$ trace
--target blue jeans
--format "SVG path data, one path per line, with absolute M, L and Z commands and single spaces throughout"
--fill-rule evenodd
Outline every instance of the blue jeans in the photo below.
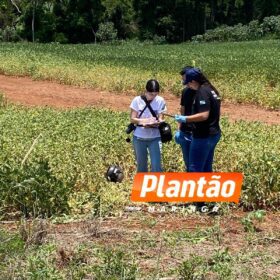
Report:
M 215 148 L 221 137 L 221 133 L 217 133 L 219 134 L 208 136 L 210 137 L 204 138 L 194 138 L 193 136 L 192 141 L 190 146 L 189 163 L 189 172 L 212 172 L 212 167 L 214 156 L 214 152 Z
M 189 169 L 189 155 L 190 147 L 192 139 L 192 134 L 188 132 L 185 132 L 179 131 L 179 137 L 175 137 L 177 138 L 175 139 L 176 143 L 180 145 L 182 150 L 183 158 L 185 164 L 185 168 L 188 173 Z
M 161 139 L 160 137 L 149 139 L 145 139 L 134 136 L 133 137 L 133 142 L 134 148 L 137 164 L 137 172 L 148 172 L 148 152 L 149 152 L 151 163 L 151 172 L 162 172 L 161 159 L 161 150 L 162 144 Z

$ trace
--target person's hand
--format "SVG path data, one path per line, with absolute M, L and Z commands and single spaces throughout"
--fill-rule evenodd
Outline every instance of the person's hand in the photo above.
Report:
M 159 122 L 155 119 L 157 118 L 152 117 L 150 118 L 142 119 L 141 122 L 142 125 L 146 127 L 149 127 L 154 125 L 158 123 Z
M 160 123 L 158 119 L 157 121 L 157 119 L 153 117 L 149 119 L 151 120 L 145 125 L 146 127 L 157 128 L 158 127 Z
M 182 115 L 175 115 L 175 120 L 180 123 L 186 123 L 187 117 Z
M 179 137 L 181 132 L 179 131 L 181 130 L 177 130 L 175 133 L 175 137 L 179 138 L 177 137 Z

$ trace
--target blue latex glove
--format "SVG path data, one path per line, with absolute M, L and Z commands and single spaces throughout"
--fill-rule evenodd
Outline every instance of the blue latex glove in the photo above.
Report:
M 180 144 L 180 138 L 181 134 L 180 130 L 177 130 L 175 133 L 174 139 L 177 144 Z
M 187 117 L 182 115 L 175 115 L 175 120 L 180 123 L 186 123 Z

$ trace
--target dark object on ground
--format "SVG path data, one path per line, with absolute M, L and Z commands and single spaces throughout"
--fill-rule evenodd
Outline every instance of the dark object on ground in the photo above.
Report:
M 109 166 L 109 167 L 106 173 L 105 172 L 105 177 L 106 177 L 108 181 L 113 182 L 119 182 L 119 183 L 123 181 L 124 175 L 122 169 L 120 167 L 116 165 L 111 165 L 113 166 Z

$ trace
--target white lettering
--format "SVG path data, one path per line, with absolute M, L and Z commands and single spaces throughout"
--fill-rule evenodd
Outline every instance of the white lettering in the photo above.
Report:
M 204 213 L 208 212 L 209 210 L 207 206 L 203 206 L 202 208 L 201 206 L 201 212 Z
M 180 182 L 176 180 L 173 180 L 168 183 L 170 185 L 171 185 L 166 191 L 166 197 L 178 197 L 180 189 Z M 173 183 L 173 187 L 172 185 Z
M 160 175 L 159 184 L 158 182 L 157 196 L 160 197 L 164 197 L 163 189 L 164 183 L 165 175 Z
M 209 181 L 209 185 L 213 187 L 209 187 L 206 191 L 206 196 L 210 198 L 214 197 L 218 197 L 219 195 L 220 188 L 220 184 L 219 179 L 222 177 L 220 176 L 214 176 L 216 175 L 212 176 L 212 179 L 216 179 L 218 180 L 213 180 Z M 215 186 L 212 186 L 213 185 Z
M 221 192 L 221 196 L 226 197 L 224 198 L 230 197 L 234 194 L 235 188 L 235 182 L 231 180 L 228 180 L 224 182 L 222 186 Z M 228 188 L 228 184 L 229 186 L 229 191 Z
M 187 196 L 186 192 L 187 194 L 188 185 L 190 185 L 190 189 L 188 197 L 193 197 L 194 195 L 195 188 L 196 184 L 195 181 L 192 180 L 186 181 L 187 180 L 183 181 L 182 188 L 181 192 L 180 197 L 185 197 Z
M 157 177 L 153 175 L 145 175 L 144 177 L 143 184 L 141 190 L 140 197 L 146 197 L 146 194 L 149 192 L 151 192 L 155 190 L 157 185 Z M 152 181 L 150 185 L 149 186 L 149 181 Z
M 199 197 L 204 197 L 203 188 L 203 186 L 207 183 L 205 179 L 205 177 L 201 177 L 198 181 L 197 184 L 198 182 L 197 195 Z

